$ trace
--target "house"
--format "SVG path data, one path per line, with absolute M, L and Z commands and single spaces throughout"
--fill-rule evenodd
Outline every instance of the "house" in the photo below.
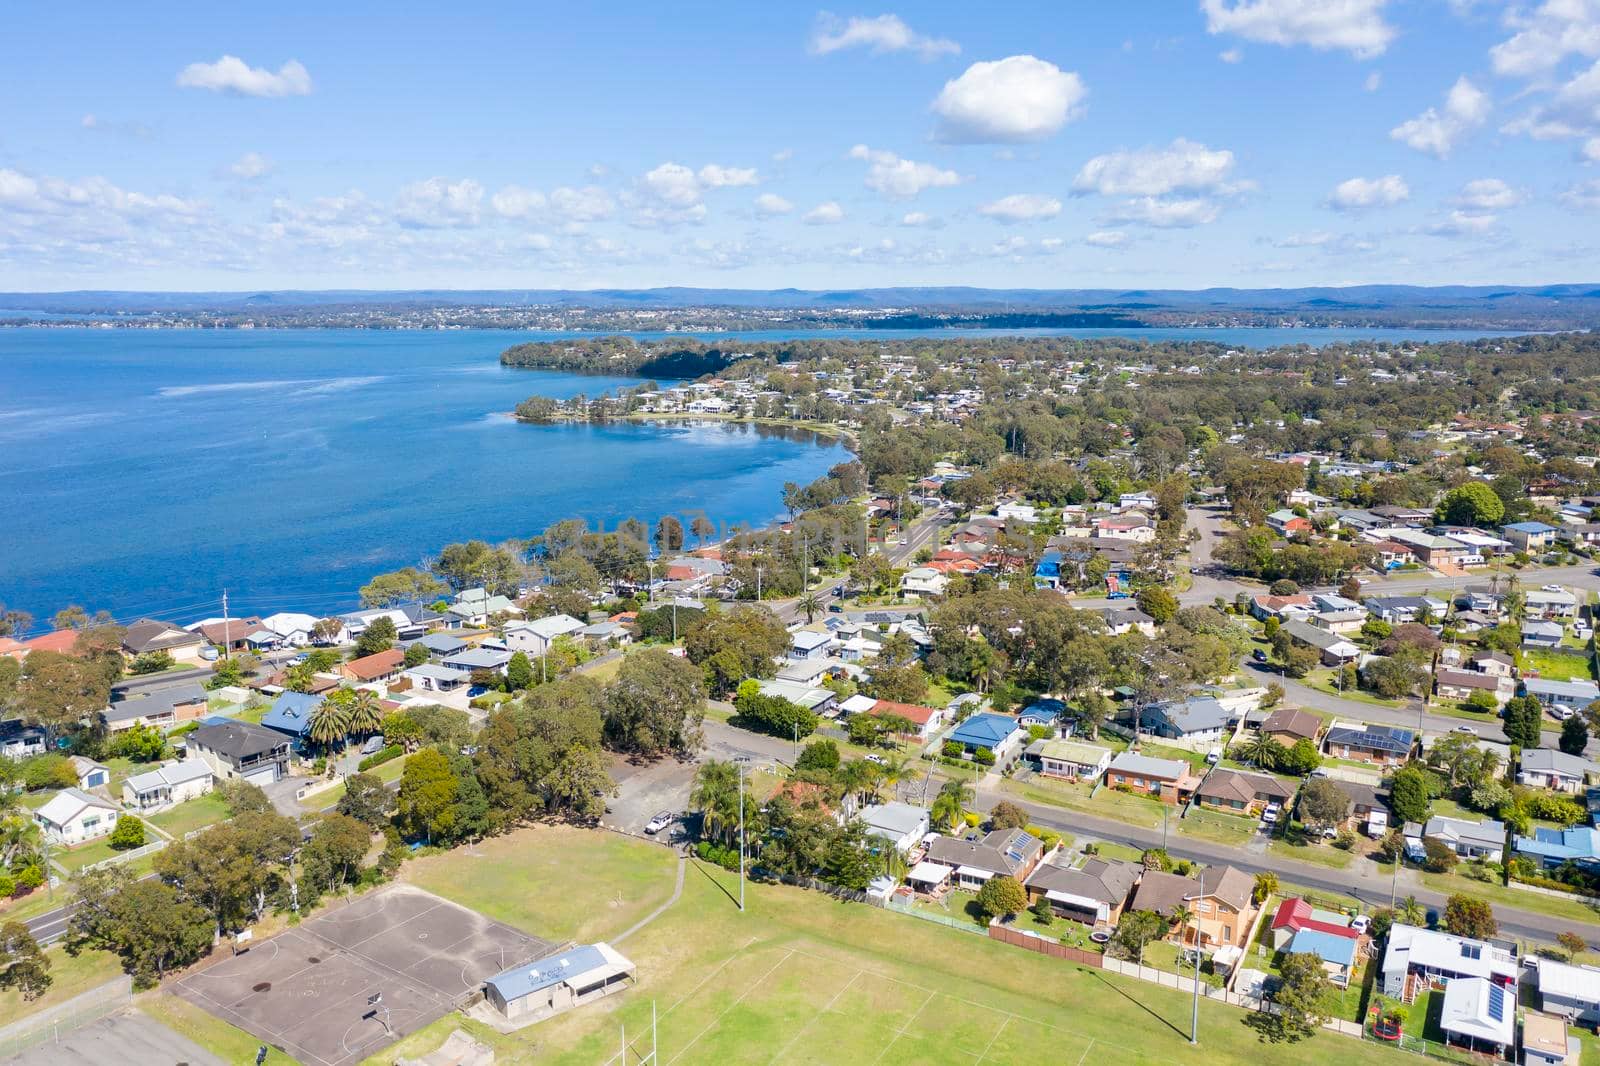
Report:
M 78 778 L 78 787 L 85 790 L 108 785 L 110 780 L 110 770 L 105 766 L 83 756 L 74 755 L 68 758 Z
M 576 945 L 557 955 L 549 956 L 519 965 L 487 979 L 484 986 L 485 1001 L 510 1023 L 529 1024 L 595 1001 L 622 990 L 635 980 L 636 970 L 633 963 L 603 941 L 589 945 Z
M 1418 530 L 1392 529 L 1385 531 L 1386 539 L 1407 546 L 1419 562 L 1436 570 L 1451 572 L 1459 571 L 1463 567 L 1483 564 L 1483 558 L 1476 549 L 1456 539 Z
M 1124 751 L 1114 757 L 1105 769 L 1104 778 L 1106 786 L 1154 796 L 1167 804 L 1186 803 L 1201 780 L 1192 774 L 1189 762 L 1181 760 L 1156 758 Z
M 1333 983 L 1341 987 L 1347 987 L 1355 960 L 1359 937 L 1339 935 L 1314 928 L 1303 928 L 1291 936 L 1284 950 L 1290 954 L 1308 953 L 1316 955 L 1321 961 L 1324 969 Z
M 1362 827 L 1371 837 L 1381 836 L 1387 830 L 1389 823 L 1389 792 L 1376 783 L 1333 777 L 1327 777 L 1329 781 L 1351 800 L 1351 812 L 1345 824 Z M 1417 835 L 1419 848 L 1421 831 L 1419 826 Z
M 265 630 L 257 616 L 240 619 L 229 619 L 204 623 L 191 629 L 196 632 L 207 642 L 229 653 L 245 650 L 248 646 L 248 636 Z
M 1435 619 L 1443 618 L 1449 606 L 1443 601 L 1427 596 L 1394 595 L 1370 597 L 1364 601 L 1364 606 L 1369 614 L 1382 621 L 1397 625 L 1418 621 L 1425 616 Z
M 1515 989 L 1519 970 L 1518 960 L 1512 953 L 1492 944 L 1437 931 L 1397 923 L 1391 927 L 1381 968 L 1381 989 L 1383 994 L 1392 998 L 1409 1000 L 1414 997 L 1406 995 L 1408 982 L 1419 981 L 1434 983 L 1478 977 Z
M 298 742 L 307 736 L 317 708 L 324 702 L 325 696 L 286 690 L 276 697 L 273 704 L 261 719 L 260 726 L 290 738 L 294 742 Z
M 1256 912 L 1253 901 L 1254 881 L 1252 876 L 1230 865 L 1205 867 L 1196 879 L 1150 870 L 1141 879 L 1132 903 L 1133 910 L 1147 910 L 1170 917 L 1185 909 L 1191 920 L 1181 927 L 1182 943 L 1191 945 L 1196 944 L 1203 950 L 1242 945 L 1249 936 Z
M 1269 528 L 1285 537 L 1301 534 L 1310 534 L 1314 528 L 1313 523 L 1308 519 L 1288 509 L 1281 509 L 1266 515 L 1266 523 Z
M 129 690 L 113 690 L 113 698 L 121 694 L 127 698 L 117 699 L 100 712 L 108 732 L 117 733 L 139 724 L 165 729 L 199 718 L 207 712 L 208 704 L 207 694 L 198 681 L 184 681 L 176 684 Z
M 186 737 L 188 756 L 203 760 L 219 779 L 240 780 L 260 786 L 270 785 L 286 774 L 289 755 L 290 741 L 276 731 L 244 722 L 227 721 L 201 726 Z
M 545 655 L 555 641 L 561 637 L 579 632 L 586 626 L 584 622 L 565 614 L 558 614 L 533 620 L 509 623 L 504 630 L 504 643 L 506 648 L 512 651 L 522 651 L 532 656 Z
M 949 578 L 945 573 L 925 566 L 919 566 L 907 571 L 900 580 L 899 591 L 906 595 L 941 597 L 947 592 Z
M 877 717 L 893 716 L 909 721 L 915 728 L 915 735 L 923 741 L 931 739 L 943 725 L 946 719 L 946 714 L 944 710 L 918 705 L 898 703 L 880 700 L 872 700 L 871 705 L 862 712 Z
M 1524 594 L 1523 616 L 1546 619 L 1571 618 L 1577 615 L 1578 599 L 1572 592 L 1561 589 L 1541 589 L 1529 589 Z
M 475 671 L 482 670 L 503 673 L 515 653 L 509 650 L 485 647 L 469 647 L 444 659 L 442 665 L 448 668 L 469 674 Z
M 372 684 L 392 681 L 399 676 L 404 667 L 404 651 L 398 648 L 391 648 L 351 660 L 339 665 L 338 670 L 341 676 L 359 684 Z
M 1506 836 L 1505 823 L 1488 818 L 1477 822 L 1437 815 L 1428 819 L 1423 832 L 1424 839 L 1436 839 L 1450 846 L 1459 857 L 1467 859 L 1483 859 L 1499 863 L 1503 854 Z
M 1213 697 L 1189 697 L 1182 700 L 1154 703 L 1145 707 L 1139 717 L 1138 729 L 1164 738 L 1181 740 L 1198 744 L 1207 744 L 1221 742 L 1231 735 L 1237 716 Z
M 170 762 L 149 771 L 131 776 L 123 782 L 122 799 L 125 806 L 142 811 L 164 808 L 210 792 L 213 786 L 215 775 L 207 763 L 199 759 L 190 759 L 180 762 Z
M 971 840 L 940 835 L 930 842 L 926 857 L 928 861 L 950 868 L 957 887 L 975 891 L 994 876 L 1007 875 L 1022 883 L 1039 863 L 1043 853 L 1042 841 L 1018 828 L 991 831 L 980 838 Z
M 1271 775 L 1226 769 L 1219 767 L 1209 773 L 1194 794 L 1195 801 L 1205 806 L 1233 813 L 1254 815 L 1270 803 L 1285 804 L 1293 797 L 1296 789 Z
M 1549 680 L 1541 678 L 1527 678 L 1522 683 L 1524 694 L 1537 698 L 1554 716 L 1564 719 L 1580 711 L 1600 698 L 1600 685 L 1588 680 Z
M 1336 511 L 1337 525 L 1359 534 L 1374 529 L 1383 528 L 1388 525 L 1388 519 L 1365 510 L 1355 509 Z
M 1264 622 L 1268 617 L 1276 617 L 1281 620 L 1294 617 L 1305 617 L 1315 612 L 1311 596 L 1304 594 L 1282 595 L 1263 595 L 1252 597 L 1250 605 L 1250 613 L 1257 619 Z
M 1148 637 L 1155 637 L 1157 627 L 1154 619 L 1136 606 L 1113 606 L 1093 608 L 1093 613 L 1098 614 L 1105 623 L 1108 634 L 1114 636 L 1136 631 Z
M 789 658 L 797 660 L 809 660 L 825 658 L 834 641 L 832 633 L 801 630 L 792 634 L 788 654 Z
M 1483 977 L 1466 977 L 1448 981 L 1445 988 L 1439 1024 L 1447 1045 L 1503 1058 L 1506 1051 L 1514 1046 L 1517 991 L 1515 980 L 1508 985 Z
M 1517 781 L 1522 784 L 1574 794 L 1582 792 L 1590 780 L 1600 775 L 1600 765 L 1593 761 L 1548 748 L 1531 748 L 1522 751 Z
M 208 643 L 204 637 L 172 624 L 150 619 L 141 619 L 128 626 L 123 636 L 122 649 L 130 657 L 159 652 L 166 652 L 174 659 L 197 659 Z
M 1532 837 L 1518 835 L 1513 838 L 1513 851 L 1518 855 L 1534 859 L 1544 870 L 1554 870 L 1570 863 L 1588 872 L 1600 871 L 1600 829 L 1576 826 L 1563 829 L 1536 826 Z
M 34 820 L 49 841 L 55 845 L 70 846 L 101 837 L 112 832 L 120 810 L 115 803 L 73 787 L 61 790 L 34 813 Z
M 42 727 L 26 725 L 19 719 L 0 722 L 0 754 L 9 759 L 18 760 L 42 753 L 46 750 L 46 733 Z
M 788 681 L 760 679 L 756 682 L 761 695 L 773 698 L 781 698 L 820 715 L 828 712 L 837 702 L 837 694 L 828 689 Z
M 1036 565 L 1033 577 L 1035 589 L 1060 589 L 1062 582 L 1062 569 L 1063 553 L 1058 549 L 1051 548 L 1045 551 Z
M 265 632 L 250 635 L 245 639 L 253 647 L 273 647 L 280 646 L 305 647 L 315 642 L 314 631 L 319 621 L 316 617 L 308 614 L 292 612 L 281 612 L 262 618 L 261 624 Z
M 928 812 L 920 807 L 898 801 L 889 803 L 868 805 L 856 814 L 865 826 L 868 835 L 888 842 L 899 852 L 904 853 L 922 841 L 929 831 L 930 825 Z
M 1040 863 L 1027 878 L 1024 885 L 1031 901 L 1047 898 L 1057 916 L 1097 927 L 1117 924 L 1130 896 L 1144 871 L 1140 864 L 1116 859 L 1088 858 L 1077 868 Z
M 1504 652 L 1494 651 L 1490 652 L 1477 652 L 1468 661 L 1469 666 L 1475 671 L 1497 677 L 1510 678 L 1515 675 L 1515 664 L 1511 657 Z
M 1378 570 L 1387 572 L 1416 563 L 1416 555 L 1410 547 L 1393 540 L 1382 539 L 1373 543 L 1373 566 Z
M 455 626 L 485 627 L 493 618 L 506 616 L 520 618 L 525 613 L 504 595 L 490 593 L 481 586 L 462 590 L 445 610 L 448 621 Z
M 959 724 L 946 736 L 946 740 L 960 744 L 969 755 L 979 750 L 989 750 L 995 755 L 997 763 L 1010 755 L 1025 734 L 1015 718 L 990 712 L 985 712 L 971 716 Z
M 1523 623 L 1521 629 L 1521 643 L 1523 647 L 1542 649 L 1550 649 L 1560 646 L 1564 636 L 1564 629 L 1560 623 L 1551 621 L 1529 621 Z
M 1111 749 L 1070 740 L 1045 739 L 1034 742 L 1026 750 L 1026 756 L 1037 768 L 1037 772 L 1044 776 L 1075 780 L 1094 780 L 1100 777 L 1110 765 L 1113 753 Z
M 418 638 L 416 642 L 424 646 L 429 652 L 431 657 L 442 659 L 464 650 L 468 647 L 467 643 L 447 633 L 431 633 Z
M 1154 541 L 1156 533 L 1155 526 L 1143 515 L 1131 513 L 1096 518 L 1091 523 L 1094 538 L 1124 541 L 1132 543 L 1150 543 Z
M 1526 1066 L 1578 1066 L 1582 1055 L 1582 1045 L 1577 1039 L 1568 1036 L 1566 1024 L 1563 1019 L 1527 1010 L 1522 1017 L 1522 1063 Z
M 1510 699 L 1515 689 L 1515 683 L 1509 678 L 1496 676 L 1471 670 L 1463 670 L 1441 667 L 1435 672 L 1435 695 L 1445 699 L 1467 700 L 1476 692 L 1484 692 L 1494 700 L 1497 707 L 1502 706 Z
M 578 637 L 593 644 L 614 647 L 621 647 L 629 645 L 633 642 L 633 632 L 625 622 L 609 620 L 587 625 L 575 633 Z
M 1336 633 L 1301 620 L 1292 620 L 1283 624 L 1282 629 L 1294 642 L 1317 650 L 1324 665 L 1335 666 L 1354 661 L 1362 654 L 1359 646 Z
M 1530 959 L 1542 1011 L 1582 1024 L 1591 1025 L 1600 1024 L 1600 969 L 1588 966 L 1579 966 L 1540 956 Z
M 1407 761 L 1415 742 L 1415 732 L 1404 727 L 1336 722 L 1329 729 L 1324 741 L 1325 752 L 1333 757 L 1366 762 L 1387 766 L 1399 765 Z
M 1544 551 L 1554 543 L 1558 531 L 1557 527 L 1536 521 L 1525 521 L 1506 524 L 1501 527 L 1501 533 L 1517 551 L 1531 553 Z
M 1348 918 L 1339 913 L 1317 909 L 1302 897 L 1288 897 L 1281 902 L 1271 921 L 1270 928 L 1272 946 L 1279 950 L 1286 949 L 1296 935 L 1302 931 L 1312 930 L 1347 939 L 1354 943 L 1360 939 L 1360 933 L 1353 929 Z
M 1052 698 L 1039 698 L 1018 713 L 1018 724 L 1026 728 L 1041 726 L 1056 730 L 1064 724 L 1068 708 L 1064 701 Z
M 422 663 L 417 666 L 404 670 L 401 676 L 409 680 L 414 691 L 445 693 L 454 691 L 470 681 L 470 673 L 440 664 Z
M 1288 747 L 1302 739 L 1316 740 L 1321 732 L 1323 722 L 1319 716 L 1311 712 L 1296 708 L 1278 707 L 1261 724 L 1260 733 Z

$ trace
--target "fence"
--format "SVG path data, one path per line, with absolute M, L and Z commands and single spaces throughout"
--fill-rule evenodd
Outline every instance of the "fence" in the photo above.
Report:
M 0 1059 L 6 1059 L 41 1044 L 58 1042 L 63 1035 L 108 1016 L 128 1006 L 131 1001 L 131 977 L 122 976 L 61 1003 L 0 1029 Z
M 1104 960 L 1103 954 L 1072 947 L 1039 935 L 991 923 L 987 930 L 989 938 L 1008 944 L 1078 964 L 1101 968 Z
M 887 909 L 922 920 L 931 922 L 964 932 L 982 935 L 983 931 L 969 918 L 941 914 L 925 909 L 916 907 L 910 903 L 891 898 L 885 905 Z
M 82 867 L 79 872 L 94 870 L 124 864 L 159 851 L 168 846 L 168 841 L 163 839 L 157 839 L 140 847 L 121 852 L 108 858 Z

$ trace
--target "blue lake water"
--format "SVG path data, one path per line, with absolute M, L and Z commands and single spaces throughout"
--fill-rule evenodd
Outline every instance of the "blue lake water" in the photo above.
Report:
M 356 590 L 372 573 L 418 562 L 450 540 L 526 537 L 565 517 L 611 526 L 623 518 L 705 514 L 719 525 L 766 522 L 781 513 L 780 485 L 812 480 L 849 455 L 838 443 L 744 426 L 709 425 L 521 426 L 500 415 L 528 395 L 591 395 L 632 383 L 628 380 L 501 368 L 497 354 L 511 343 L 579 334 L 531 331 L 187 330 L 0 328 L 0 601 L 44 618 L 70 602 L 129 618 L 152 613 L 183 621 L 216 613 L 225 586 L 235 610 L 329 612 L 353 605 Z M 814 336 L 890 339 L 926 336 L 1057 335 L 1211 341 L 1237 347 L 1358 340 L 1454 340 L 1501 334 L 1455 330 L 1193 328 L 1189 329 L 885 330 L 769 330 L 711 335 L 757 341 Z
M 186 621 L 216 613 L 224 586 L 234 611 L 324 613 L 354 605 L 356 589 L 375 572 L 414 563 L 454 539 L 528 537 L 561 518 L 578 517 L 611 527 L 624 518 L 706 514 L 715 523 L 764 523 L 782 514 L 781 485 L 813 480 L 850 453 L 835 441 L 738 425 L 527 426 L 500 415 L 528 395 L 594 395 L 632 380 L 501 368 L 498 353 L 525 335 L 494 332 L 10 330 L 0 333 L 0 602 L 44 618 L 71 602 L 125 619 L 150 614 Z

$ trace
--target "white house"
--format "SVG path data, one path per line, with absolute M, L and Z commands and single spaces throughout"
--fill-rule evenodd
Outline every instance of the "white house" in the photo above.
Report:
M 504 643 L 509 650 L 522 651 L 533 656 L 545 654 L 558 637 L 576 633 L 585 627 L 585 623 L 564 613 L 532 620 L 515 622 L 506 625 L 504 632 Z
M 1045 739 L 1033 743 L 1026 750 L 1027 757 L 1037 764 L 1040 775 L 1076 780 L 1097 780 L 1112 762 L 1113 753 L 1110 749 L 1077 741 L 1057 739 Z
M 949 579 L 943 572 L 927 567 L 916 567 L 906 572 L 900 583 L 900 591 L 905 594 L 939 596 L 943 596 L 948 588 Z
M 110 781 L 110 770 L 105 766 L 83 756 L 75 755 L 69 758 L 78 777 L 78 786 L 83 789 L 89 789 L 108 785 Z
M 1413 926 L 1395 924 L 1391 929 L 1381 967 L 1383 994 L 1392 998 L 1402 998 L 1408 974 L 1423 980 L 1448 982 L 1459 978 L 1482 977 L 1515 986 L 1520 966 L 1513 955 L 1489 943 Z
M 56 845 L 71 846 L 109 834 L 114 827 L 119 811 L 117 805 L 108 800 L 92 795 L 74 787 L 61 790 L 35 813 L 35 820 L 49 841 Z
M 1600 970 L 1587 966 L 1577 966 L 1542 957 L 1535 957 L 1531 961 L 1534 968 L 1543 1010 L 1572 1021 L 1593 1025 L 1600 1022 Z
M 903 853 L 922 841 L 930 829 L 929 813 L 920 807 L 897 801 L 884 804 L 871 805 L 861 809 L 857 816 L 864 824 L 868 835 L 887 841 L 898 851 Z
M 310 646 L 314 641 L 312 632 L 320 619 L 308 614 L 289 612 L 280 612 L 261 619 L 261 625 L 274 636 L 273 643 L 296 647 Z
M 1522 751 L 1517 780 L 1522 784 L 1570 793 L 1582 792 L 1588 781 L 1600 775 L 1600 764 L 1553 749 L 1537 748 Z
M 1504 823 L 1489 818 L 1476 822 L 1436 814 L 1427 821 L 1423 834 L 1425 839 L 1437 839 L 1451 847 L 1459 857 L 1470 859 L 1482 858 L 1494 862 L 1501 861 L 1505 845 L 1506 827 Z
M 123 784 L 122 797 L 124 805 L 141 810 L 148 810 L 174 805 L 210 792 L 214 783 L 214 774 L 209 765 L 198 758 L 184 761 L 167 763 L 147 772 L 131 776 Z

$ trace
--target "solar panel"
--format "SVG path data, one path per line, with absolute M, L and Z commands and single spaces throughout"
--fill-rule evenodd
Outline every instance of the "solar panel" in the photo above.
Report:
M 1499 985 L 1491 984 L 1489 988 L 1488 1011 L 1491 1018 L 1498 1023 L 1505 1019 L 1505 995 L 1504 988 Z

